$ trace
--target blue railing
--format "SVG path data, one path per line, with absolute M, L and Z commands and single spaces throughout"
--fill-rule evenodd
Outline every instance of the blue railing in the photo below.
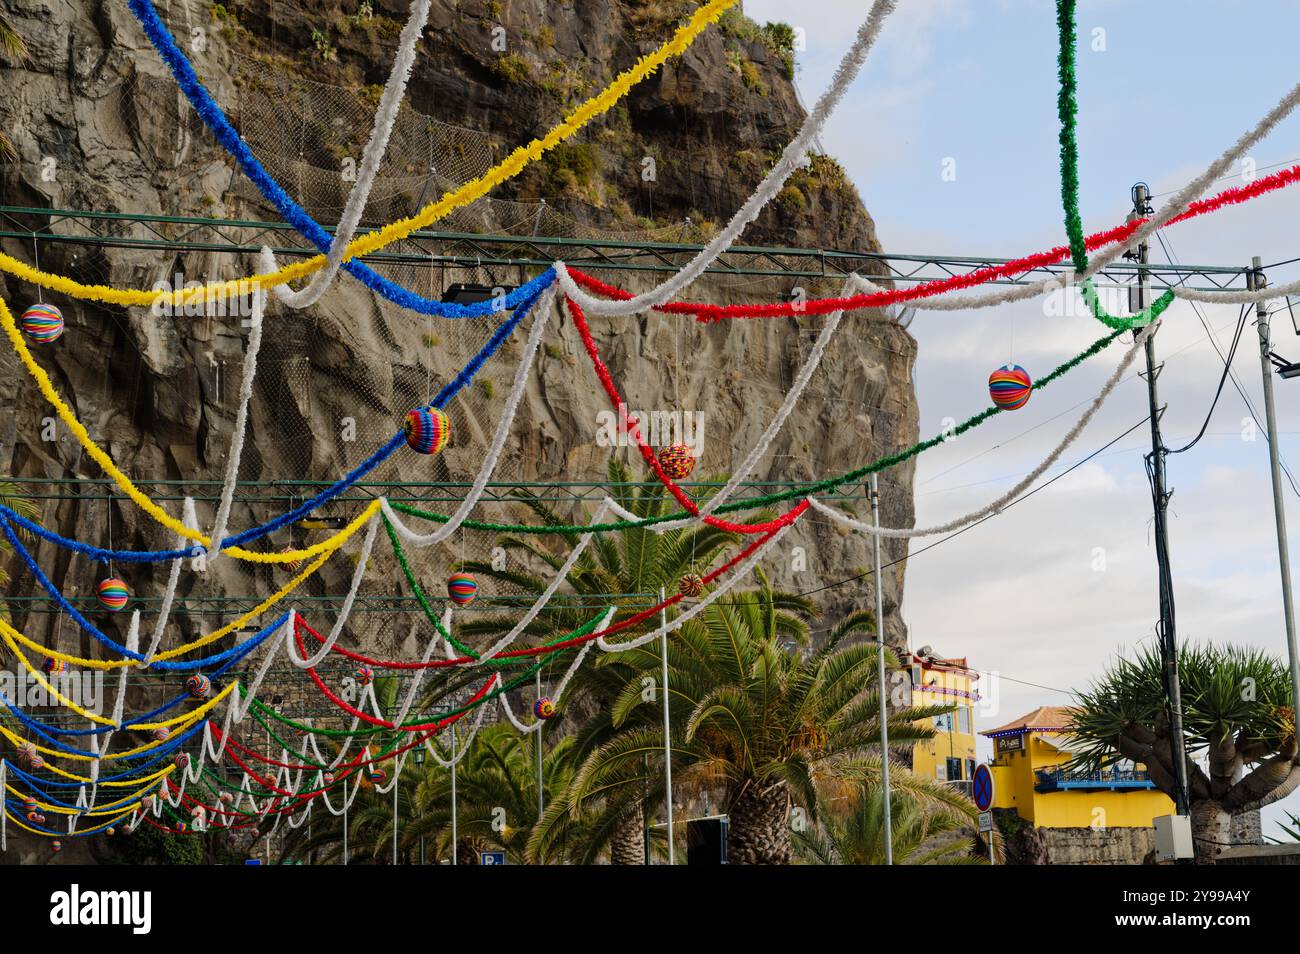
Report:
M 1110 789 L 1115 790 L 1138 790 L 1155 788 L 1147 772 L 1142 770 L 1106 770 L 1082 771 L 1063 768 L 1049 768 L 1035 771 L 1036 780 L 1035 789 L 1041 792 L 1049 791 Z

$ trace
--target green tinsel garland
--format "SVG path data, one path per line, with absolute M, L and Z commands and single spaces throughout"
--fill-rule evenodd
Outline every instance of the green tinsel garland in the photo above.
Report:
M 858 481 L 866 475 L 897 465 L 945 441 L 968 431 L 1003 411 L 999 407 L 991 406 L 969 418 L 950 431 L 919 442 L 910 447 L 845 474 L 771 494 L 723 505 L 717 508 L 716 513 L 728 513 L 758 508 L 766 505 L 835 489 L 844 484 Z M 501 532 L 568 535 L 589 532 L 605 532 L 618 531 L 689 518 L 684 510 L 653 517 L 588 524 L 524 525 L 465 520 L 464 526 L 474 529 Z M 1127 329 L 1127 325 L 1100 338 L 1083 351 L 1064 362 L 1048 374 L 1034 382 L 1033 389 L 1040 390 L 1107 347 Z M 444 524 L 450 518 L 445 515 L 421 510 L 407 504 L 394 502 L 390 505 L 398 512 Z
M 1081 275 L 1089 265 L 1080 213 L 1077 129 L 1077 82 L 1075 52 L 1076 34 L 1076 0 L 1057 0 L 1058 49 L 1058 102 L 1061 191 L 1065 226 L 1074 269 Z M 1102 306 L 1091 278 L 1082 281 L 1081 292 L 1094 317 L 1111 328 L 1125 330 L 1149 324 L 1168 308 L 1174 298 L 1173 290 L 1164 291 L 1147 309 L 1128 317 L 1111 316 Z

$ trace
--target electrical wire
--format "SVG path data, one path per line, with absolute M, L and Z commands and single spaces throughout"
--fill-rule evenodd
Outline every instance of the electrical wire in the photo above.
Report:
M 1193 439 L 1181 447 L 1171 450 L 1166 450 L 1166 454 L 1177 454 L 1182 453 L 1196 446 L 1205 434 L 1221 396 L 1241 339 L 1249 306 L 1244 304 L 1240 310 L 1237 326 L 1234 335 L 1227 357 L 1224 361 L 1224 369 L 1217 386 L 1214 396 L 1203 423 Z
M 1229 369 L 1228 375 L 1246 406 L 1259 431 L 1265 434 L 1266 440 L 1272 441 L 1272 436 L 1261 422 L 1253 404 L 1235 373 Z M 1189 301 L 1220 359 L 1229 363 L 1200 308 L 1196 302 Z M 1293 473 L 1282 456 L 1279 447 L 1278 454 L 1281 469 L 1285 474 L 1294 493 L 1300 498 L 1300 488 Z M 1171 245 L 1159 230 L 1154 233 L 1170 263 L 1177 266 L 1178 262 Z
M 901 564 L 920 554 L 933 549 L 976 527 L 1029 498 L 1100 455 L 1147 422 L 1151 415 L 1147 415 L 1123 432 L 1072 465 L 1009 504 L 997 513 L 989 515 L 912 553 L 883 565 L 882 570 Z M 795 594 L 799 596 L 809 596 L 872 576 L 874 571 L 869 570 L 854 576 Z

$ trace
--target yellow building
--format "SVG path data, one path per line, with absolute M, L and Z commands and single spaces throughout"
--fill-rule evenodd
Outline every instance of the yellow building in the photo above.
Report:
M 973 705 L 979 698 L 976 686 L 979 674 L 969 669 L 965 658 L 947 659 L 936 656 L 926 647 L 908 658 L 911 668 L 912 706 L 955 705 L 956 710 L 933 718 L 934 739 L 917 743 L 913 749 L 913 771 L 925 777 L 949 783 L 967 789 L 976 763 L 976 738 L 973 726 Z
M 1072 757 L 1074 743 L 1068 732 L 1070 719 L 1067 707 L 1043 706 L 1006 725 L 980 733 L 994 743 L 994 761 L 991 765 L 995 788 L 994 808 L 1013 809 L 1026 821 L 1038 828 L 1094 828 L 1151 827 L 1156 816 L 1174 814 L 1173 801 L 1153 787 L 1143 765 L 1124 761 L 1103 771 L 1083 772 L 1065 768 Z

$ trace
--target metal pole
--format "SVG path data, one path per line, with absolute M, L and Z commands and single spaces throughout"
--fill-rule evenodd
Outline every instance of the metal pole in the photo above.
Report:
M 1285 510 L 1281 476 L 1272 376 L 1270 316 L 1263 300 L 1256 305 L 1257 329 L 1259 338 L 1269 455 L 1283 600 L 1283 606 L 1293 697 L 1293 712 L 1300 712 L 1300 652 L 1298 652 Z M 1252 269 L 1248 274 L 1248 287 L 1255 289 L 1266 287 L 1260 257 L 1253 257 Z
M 538 726 L 535 743 L 536 753 L 538 821 L 541 821 L 544 813 L 545 803 L 544 798 L 543 753 L 543 739 L 544 723 L 538 716 Z M 542 696 L 541 669 L 536 674 L 536 699 L 540 700 Z
M 398 795 L 400 772 L 395 765 L 395 771 L 393 783 L 393 833 L 392 862 L 395 867 L 398 863 Z
M 873 572 L 878 653 L 878 679 L 880 732 L 881 738 L 883 819 L 885 858 L 885 865 L 893 865 L 891 803 L 886 676 L 882 569 L 880 536 L 873 533 Z M 871 505 L 874 527 L 880 527 L 878 479 L 875 472 L 870 477 L 870 489 Z
M 343 813 L 343 866 L 348 865 L 348 808 L 347 785 L 345 778 L 343 789 L 344 806 Z
M 668 635 L 665 631 L 661 643 L 661 686 L 664 738 L 668 859 L 669 865 L 675 865 L 675 856 L 673 814 L 672 769 L 668 681 Z M 661 612 L 661 625 L 666 625 L 667 621 L 666 607 Z M 660 587 L 660 603 L 665 600 L 665 590 Z
M 456 866 L 458 861 L 457 804 L 457 774 L 456 753 L 456 726 L 453 722 L 451 729 L 451 757 L 453 761 L 451 768 L 451 795 L 452 865 Z
M 648 753 L 643 753 L 643 796 L 642 803 L 643 825 L 643 865 L 648 865 L 650 857 L 650 833 L 648 808 L 649 804 L 649 770 Z
M 1166 490 L 1166 448 L 1163 443 L 1160 422 L 1163 412 L 1159 402 L 1157 381 L 1163 366 L 1156 363 L 1153 333 L 1145 339 L 1145 350 L 1152 447 L 1149 459 L 1153 494 L 1154 532 L 1159 577 L 1160 639 L 1165 685 L 1169 706 L 1171 749 L 1175 779 L 1175 806 L 1178 815 L 1189 815 L 1188 779 L 1178 659 L 1178 649 L 1168 539 L 1167 510 L 1171 493 Z M 1138 310 L 1147 307 L 1149 271 L 1144 267 L 1148 262 L 1149 244 L 1144 240 L 1139 245 L 1135 256 L 1139 264 L 1136 302 Z M 1143 182 L 1132 188 L 1133 210 L 1129 219 L 1150 214 L 1149 191 Z

